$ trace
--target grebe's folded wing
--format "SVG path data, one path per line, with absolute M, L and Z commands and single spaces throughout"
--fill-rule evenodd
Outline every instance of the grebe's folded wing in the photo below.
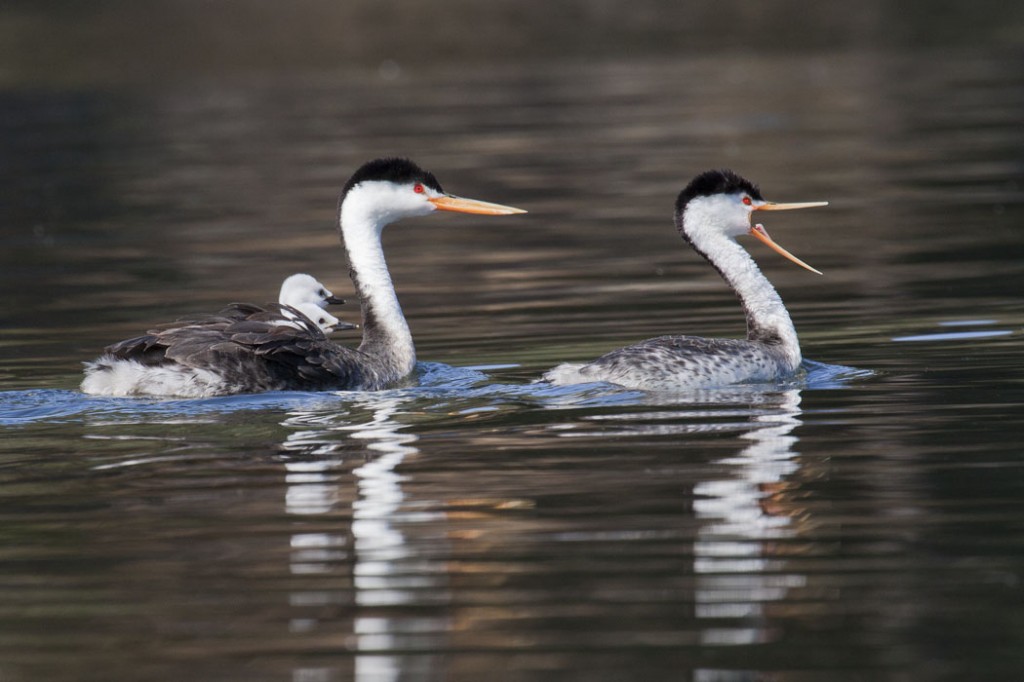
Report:
M 297 327 L 285 325 L 276 303 L 265 307 L 248 304 L 235 304 L 214 315 L 190 318 L 162 325 L 141 336 L 125 340 L 107 347 L 104 352 L 117 359 L 132 360 L 148 366 L 177 365 L 215 372 L 228 380 L 269 390 L 288 388 L 324 389 L 349 385 L 360 377 L 358 351 L 331 342 L 314 323 L 307 321 Z M 301 385 L 296 385 L 295 378 L 300 378 Z M 241 316 L 247 308 L 250 314 Z

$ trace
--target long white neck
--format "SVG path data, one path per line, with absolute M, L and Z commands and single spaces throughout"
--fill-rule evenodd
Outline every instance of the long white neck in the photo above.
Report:
M 748 340 L 777 346 L 797 364 L 801 359 L 798 337 L 790 316 L 780 296 L 745 249 L 733 239 L 716 230 L 696 230 L 685 232 L 695 249 L 715 267 L 738 296 L 746 316 Z
M 416 356 L 412 336 L 397 297 L 385 260 L 381 240 L 381 233 L 388 220 L 373 205 L 352 195 L 340 208 L 340 226 L 342 238 L 350 266 L 350 275 L 360 300 L 363 331 L 363 338 L 359 349 L 392 367 L 401 375 L 407 374 L 415 366 Z

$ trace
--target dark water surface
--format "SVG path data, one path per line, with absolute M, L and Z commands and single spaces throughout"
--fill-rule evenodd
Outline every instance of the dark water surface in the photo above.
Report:
M 565 62 L 533 67 L 423 69 L 386 64 L 378 71 L 183 83 L 170 87 L 1 90 L 0 293 L 0 680 L 641 680 L 844 680 L 1021 679 L 1024 674 L 1024 382 L 1021 358 L 1024 279 L 1024 69 L 1017 53 L 865 51 Z M 442 214 L 393 225 L 384 237 L 390 265 L 420 351 L 419 385 L 373 394 L 274 394 L 195 401 L 94 399 L 77 393 L 81 360 L 150 324 L 236 300 L 269 300 L 286 274 L 307 270 L 352 298 L 333 222 L 337 189 L 361 162 L 382 154 L 406 154 L 431 169 L 453 193 L 525 207 L 530 214 L 501 220 Z M 830 200 L 830 208 L 765 217 L 777 240 L 826 274 L 817 278 L 752 242 L 748 246 L 790 307 L 809 361 L 806 376 L 788 385 L 658 396 L 594 386 L 560 388 L 530 384 L 545 368 L 663 333 L 741 336 L 743 313 L 715 273 L 681 243 L 671 224 L 672 199 L 693 173 L 732 166 L 777 201 Z

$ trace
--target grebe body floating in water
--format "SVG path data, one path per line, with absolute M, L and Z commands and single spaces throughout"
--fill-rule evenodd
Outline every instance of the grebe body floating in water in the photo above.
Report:
M 83 392 L 96 395 L 204 397 L 275 390 L 377 390 L 394 384 L 411 373 L 417 361 L 412 336 L 394 290 L 381 245 L 383 227 L 402 218 L 421 216 L 440 210 L 487 215 L 523 213 L 520 209 L 445 194 L 435 177 L 406 159 L 379 159 L 363 165 L 346 183 L 339 198 L 339 224 L 362 314 L 362 342 L 355 350 L 330 341 L 312 321 L 297 328 L 280 324 L 279 313 L 270 322 L 259 315 L 215 315 L 163 325 L 142 336 L 111 345 L 99 359 L 86 364 Z M 240 312 L 243 303 L 226 309 Z
M 675 224 L 682 237 L 716 269 L 737 294 L 746 315 L 747 339 L 711 339 L 693 336 L 662 336 L 610 352 L 589 363 L 560 365 L 547 372 L 543 378 L 555 384 L 609 382 L 633 389 L 667 391 L 717 387 L 740 383 L 766 382 L 785 378 L 796 372 L 802 360 L 797 334 L 788 312 L 776 291 L 744 248 L 737 243 L 736 237 L 749 233 L 791 261 L 817 274 L 821 274 L 774 242 L 761 224 L 751 225 L 754 211 L 786 210 L 825 206 L 828 202 L 774 203 L 765 201 L 757 187 L 747 180 L 729 171 L 709 171 L 695 177 L 678 196 L 675 207 Z

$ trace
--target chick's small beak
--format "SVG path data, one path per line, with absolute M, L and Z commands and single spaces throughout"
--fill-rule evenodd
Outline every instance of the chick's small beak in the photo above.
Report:
M 526 213 L 525 210 L 503 205 L 448 195 L 427 199 L 439 210 L 485 215 L 505 215 Z
M 346 303 L 345 299 L 340 298 L 333 295 L 330 295 L 323 300 L 328 304 L 339 305 Z
M 750 228 L 750 233 L 779 254 L 796 264 L 810 271 L 820 275 L 824 274 L 810 266 L 798 258 L 776 243 L 768 234 L 762 224 L 756 224 Z

